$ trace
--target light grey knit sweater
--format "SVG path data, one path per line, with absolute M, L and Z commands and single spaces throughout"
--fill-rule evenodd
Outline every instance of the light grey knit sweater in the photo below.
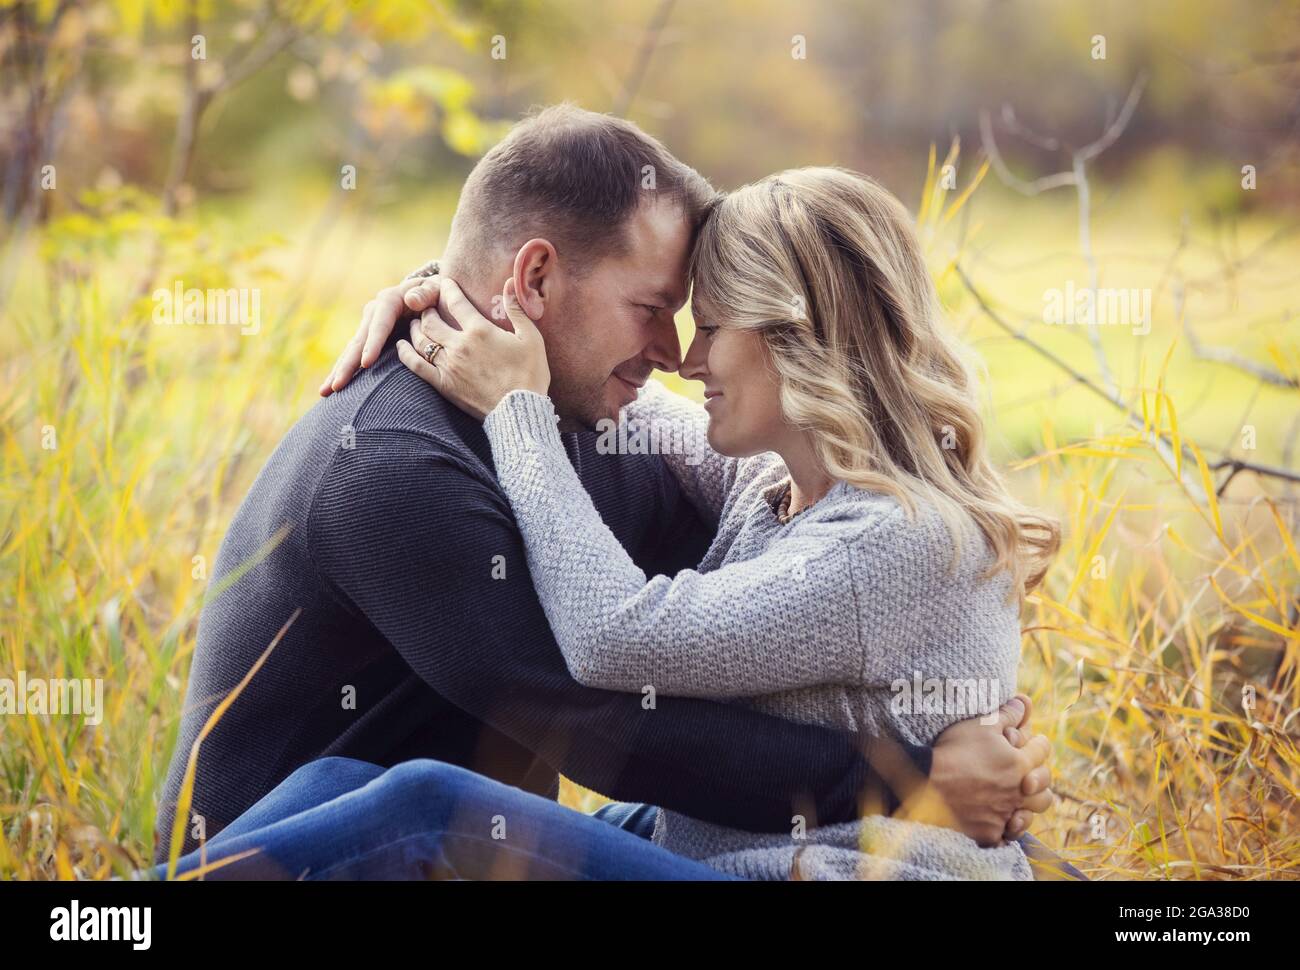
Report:
M 638 568 L 602 521 L 567 459 L 550 398 L 528 391 L 511 391 L 484 420 L 500 483 L 512 504 L 537 592 L 572 676 L 587 686 L 642 693 L 734 699 L 779 716 L 927 744 L 956 720 L 992 712 L 1014 693 L 1020 641 L 1017 612 L 1005 572 L 987 582 L 978 579 L 991 555 L 977 534 L 968 539 L 953 572 L 953 536 L 933 510 L 909 518 L 895 499 L 838 482 L 824 498 L 782 525 L 775 508 L 788 483 L 788 470 L 774 453 L 733 460 L 706 448 L 706 410 L 651 381 L 622 415 L 627 440 L 676 444 L 665 457 L 694 505 L 719 525 L 715 540 L 697 569 L 650 579 Z M 791 835 L 730 830 L 661 809 L 652 839 L 672 851 L 746 878 L 785 879 L 797 874 L 808 879 L 1032 879 L 1028 863 L 1018 843 L 985 850 L 953 830 L 878 816 L 822 827 L 793 815 Z

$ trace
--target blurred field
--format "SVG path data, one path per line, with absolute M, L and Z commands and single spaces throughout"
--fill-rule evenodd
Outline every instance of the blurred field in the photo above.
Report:
M 1218 455 L 1293 469 L 1300 428 L 1300 276 L 1294 206 L 1240 206 L 1239 167 L 1150 145 L 1118 174 L 1095 177 L 1090 224 L 1103 286 L 1150 288 L 1155 296 L 1150 334 L 1106 327 L 1102 344 L 1120 396 L 1145 422 L 1140 428 L 1044 357 L 1047 349 L 1102 384 L 1098 361 L 1082 329 L 1042 324 L 1044 291 L 1087 281 L 1074 194 L 1068 188 L 1026 199 L 986 175 L 964 206 L 950 211 L 958 193 L 918 193 L 929 166 L 923 144 L 910 146 L 881 178 L 918 212 L 951 322 L 985 369 L 993 447 L 1023 495 L 1063 519 L 1066 542 L 1046 586 L 1026 610 L 1021 685 L 1035 700 L 1034 727 L 1053 738 L 1056 806 L 1032 831 L 1097 879 L 1294 879 L 1300 866 L 1297 826 L 1300 576 L 1295 483 L 1243 470 L 1216 496 L 1229 470 L 1209 470 Z M 281 434 L 315 401 L 315 390 L 373 293 L 440 251 L 455 200 L 457 178 L 391 180 L 381 191 L 339 204 L 330 171 L 288 172 L 270 160 L 303 137 L 288 124 L 266 137 L 240 171 L 272 172 L 236 191 L 203 193 L 173 214 L 129 179 L 90 179 L 8 256 L 15 267 L 0 334 L 0 676 L 103 677 L 107 712 L 93 731 L 74 718 L 0 718 L 0 879 L 102 878 L 150 858 L 154 802 L 171 749 L 210 565 L 236 505 Z M 179 278 L 186 287 L 260 287 L 262 328 L 154 326 L 150 292 Z M 1238 367 L 1199 359 L 1188 340 L 1189 325 L 1203 346 L 1224 348 L 1285 378 L 1277 387 Z M 1037 349 L 999 329 L 960 280 L 957 264 L 998 315 L 1030 336 Z M 564 800 L 590 809 L 601 797 L 567 784 Z M 1152 442 L 1197 448 L 1171 466 Z M 799 150 L 777 164 L 844 161 Z M 962 160 L 960 188 L 971 185 L 979 164 Z M 700 152 L 709 159 L 728 147 L 711 141 Z M 686 311 L 678 319 L 684 342 L 692 329 Z

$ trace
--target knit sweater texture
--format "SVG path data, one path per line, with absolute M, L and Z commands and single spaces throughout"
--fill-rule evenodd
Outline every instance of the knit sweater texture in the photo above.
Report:
M 664 698 L 651 710 L 635 695 L 582 686 L 570 676 L 539 604 L 508 502 L 499 487 L 482 424 L 462 413 L 399 362 L 391 343 L 384 355 L 342 391 L 312 406 L 268 458 L 229 526 L 212 573 L 209 597 L 202 611 L 173 755 L 158 807 L 156 859 L 165 858 L 188 763 L 197 746 L 195 782 L 181 827 L 183 853 L 212 837 L 300 766 L 317 757 L 344 756 L 387 766 L 418 757 L 447 761 L 550 798 L 558 793 L 557 771 L 614 799 L 663 805 L 730 826 L 770 832 L 785 828 L 793 804 L 811 801 L 826 817 L 854 818 L 860 792 L 880 785 L 859 734 L 782 718 L 717 700 Z M 700 557 L 713 535 L 657 456 L 601 454 L 594 432 L 559 436 L 566 465 L 591 495 L 621 551 L 649 572 L 671 574 Z M 908 747 L 922 774 L 929 769 L 929 748 Z M 239 688 L 239 694 L 205 734 L 213 710 Z
M 582 488 L 562 445 L 551 400 L 530 391 L 512 391 L 485 419 L 498 477 L 520 527 L 534 584 L 572 676 L 587 687 L 665 697 L 728 699 L 783 718 L 927 745 L 954 721 L 993 712 L 1014 693 L 1020 641 L 1017 608 L 1006 571 L 985 579 L 991 553 L 975 529 L 956 538 L 936 510 L 920 508 L 910 517 L 896 498 L 839 482 L 818 502 L 783 524 L 776 509 L 790 478 L 782 460 L 772 453 L 736 460 L 711 451 L 704 442 L 708 419 L 706 410 L 651 381 L 624 413 L 627 441 L 675 442 L 665 460 L 698 509 L 717 525 L 716 538 L 698 565 L 672 576 L 647 574 L 621 547 Z M 824 826 L 794 812 L 790 832 L 759 834 L 709 822 L 665 807 L 657 818 L 654 842 L 733 874 L 762 879 L 1032 879 L 1028 861 L 1016 843 L 985 849 L 957 831 L 880 816 Z

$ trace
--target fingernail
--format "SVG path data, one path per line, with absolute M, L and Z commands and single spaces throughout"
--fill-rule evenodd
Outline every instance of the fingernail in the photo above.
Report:
M 1023 702 L 1017 697 L 1015 697 L 1008 701 L 1006 705 L 1011 712 L 1017 714 L 1023 714 L 1024 708 Z

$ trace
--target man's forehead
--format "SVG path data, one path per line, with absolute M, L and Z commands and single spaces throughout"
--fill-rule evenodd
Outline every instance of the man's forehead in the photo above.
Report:
M 669 259 L 680 259 L 684 261 L 688 254 L 692 233 L 691 221 L 681 206 L 671 200 L 660 199 L 654 202 L 642 204 L 628 220 L 625 228 L 627 240 L 633 250 L 654 250 Z
M 687 288 L 684 272 L 680 277 L 669 277 L 660 281 L 647 281 L 651 284 L 649 295 L 655 304 L 678 307 L 686 302 Z
M 678 206 L 665 202 L 643 206 L 623 226 L 625 244 L 619 253 L 606 261 L 611 283 L 640 302 L 652 302 L 660 305 L 678 307 L 685 303 L 688 287 L 687 273 L 691 235 L 691 225 Z

